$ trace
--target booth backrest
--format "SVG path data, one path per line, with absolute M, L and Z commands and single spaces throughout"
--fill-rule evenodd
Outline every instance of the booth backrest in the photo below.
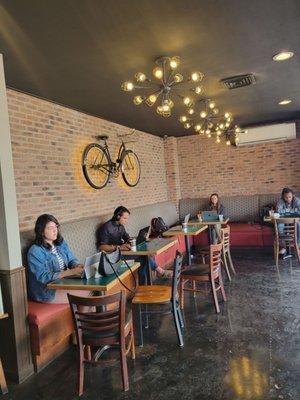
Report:
M 259 221 L 259 210 L 267 204 L 276 203 L 279 197 L 279 194 L 264 194 L 260 195 L 231 196 L 225 196 L 220 199 L 225 208 L 226 216 L 229 217 L 231 222 L 255 222 Z M 208 198 L 197 198 L 191 199 L 181 199 L 179 202 L 179 216 L 182 220 L 186 214 L 190 213 L 194 218 L 199 211 L 207 209 L 208 202 Z
M 96 232 L 99 226 L 111 218 L 111 214 L 92 217 L 75 221 L 63 223 L 61 225 L 61 233 L 78 259 L 83 263 L 87 256 L 94 254 L 96 251 Z M 175 205 L 170 202 L 163 202 L 130 209 L 131 215 L 126 229 L 130 236 L 135 236 L 138 234 L 139 230 L 149 225 L 152 218 L 159 216 L 163 217 L 164 221 L 169 225 L 175 224 L 178 220 L 178 214 Z M 27 251 L 33 240 L 34 234 L 32 230 L 31 231 L 21 232 L 21 244 L 23 260 L 23 265 L 27 265 L 26 254 L 27 256 Z

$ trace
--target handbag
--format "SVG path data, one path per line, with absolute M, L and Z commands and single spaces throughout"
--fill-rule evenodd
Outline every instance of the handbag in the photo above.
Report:
M 110 253 L 107 253 L 103 251 L 101 253 L 98 269 L 99 274 L 106 277 L 114 274 L 123 286 L 129 291 L 133 293 L 135 292 L 137 285 L 136 278 L 129 265 L 126 260 L 122 260 L 121 251 L 119 247 L 117 247 L 116 250 Z M 124 262 L 130 271 L 134 279 L 134 288 L 133 290 L 125 285 L 122 281 L 118 273 L 119 269 Z

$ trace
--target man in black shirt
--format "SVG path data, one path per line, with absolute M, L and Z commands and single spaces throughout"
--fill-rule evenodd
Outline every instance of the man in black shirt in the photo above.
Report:
M 129 221 L 130 211 L 126 208 L 122 206 L 118 206 L 114 212 L 112 219 L 103 224 L 97 233 L 97 248 L 101 251 L 110 252 L 115 251 L 118 246 L 122 250 L 129 250 L 130 246 L 129 242 L 130 238 L 129 234 L 126 231 L 124 225 Z M 149 260 L 149 264 L 152 270 L 156 270 L 158 277 L 166 277 L 166 273 L 164 269 L 158 266 L 152 256 Z M 147 272 L 147 263 L 145 257 L 131 257 L 129 258 L 134 258 L 141 263 L 140 275 L 143 282 Z

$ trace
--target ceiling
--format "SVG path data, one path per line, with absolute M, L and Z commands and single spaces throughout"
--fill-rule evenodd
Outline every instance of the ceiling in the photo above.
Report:
M 163 55 L 178 55 L 183 60 L 179 72 L 187 73 L 198 69 L 206 75 L 203 82 L 207 96 L 214 99 L 221 110 L 231 111 L 235 117 L 235 121 L 243 126 L 263 123 L 296 119 L 300 117 L 300 0 L 127 0 L 53 0 L 49 1 L 31 0 L 0 0 L 0 51 L 4 56 L 7 86 L 11 87 L 115 122 L 160 136 L 169 135 L 182 136 L 194 132 L 185 130 L 177 120 L 184 108 L 174 106 L 174 116 L 166 118 L 157 115 L 155 110 L 143 105 L 138 107 L 133 104 L 132 95 L 119 90 L 122 81 L 132 78 L 136 72 L 141 71 L 150 74 L 156 58 Z M 256 74 L 257 85 L 231 90 L 224 89 L 220 82 L 221 78 L 250 72 Z M 288 61 L 276 63 L 271 57 L 280 50 L 292 50 L 296 55 Z M 284 107 L 277 104 L 282 98 L 291 98 L 294 102 Z

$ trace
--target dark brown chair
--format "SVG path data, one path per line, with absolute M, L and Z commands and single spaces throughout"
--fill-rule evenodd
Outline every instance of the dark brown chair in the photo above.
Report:
M 300 253 L 299 248 L 297 244 L 297 220 L 292 218 L 278 218 L 273 220 L 274 224 L 275 231 L 274 244 L 274 256 L 276 267 L 278 267 L 280 247 L 287 247 L 290 254 L 292 247 L 296 254 L 299 264 L 300 262 Z M 282 227 L 281 229 L 279 226 L 280 224 Z
M 184 307 L 184 291 L 190 291 L 194 293 L 202 291 L 197 288 L 197 283 L 205 283 L 209 282 L 211 285 L 212 293 L 216 310 L 218 314 L 220 311 L 217 294 L 218 291 L 221 290 L 222 296 L 224 301 L 226 301 L 226 296 L 222 278 L 221 264 L 222 262 L 222 243 L 220 244 L 210 245 L 209 252 L 209 264 L 198 264 L 183 270 L 181 274 L 179 290 L 180 294 L 180 303 L 182 310 Z M 186 287 L 186 283 L 191 283 L 193 287 Z
M 139 346 L 143 346 L 143 329 L 142 318 L 144 314 L 147 319 L 147 326 L 148 324 L 148 316 L 152 314 L 167 314 L 172 313 L 173 315 L 178 341 L 180 347 L 184 347 L 183 335 L 181 330 L 184 326 L 183 319 L 180 308 L 179 302 L 178 287 L 182 265 L 183 257 L 181 253 L 177 251 L 174 263 L 174 271 L 172 281 L 172 286 L 158 285 L 138 286 L 137 290 L 132 300 L 135 310 L 135 331 Z M 159 310 L 157 311 L 149 310 L 147 305 L 164 305 L 162 304 L 170 305 L 172 310 L 163 311 Z M 145 305 L 145 310 L 142 311 L 142 306 Z
M 110 346 L 119 347 L 120 355 L 123 389 L 125 391 L 129 390 L 127 362 L 126 356 L 131 351 L 132 360 L 135 358 L 135 351 L 132 316 L 131 311 L 126 315 L 126 293 L 123 291 L 112 295 L 89 297 L 79 297 L 68 294 L 69 302 L 71 307 L 77 340 L 78 358 L 78 392 L 80 397 L 83 393 L 84 375 L 84 364 L 87 363 L 99 364 L 98 357 L 92 357 L 91 348 L 96 347 L 105 346 L 106 348 Z M 89 311 L 82 311 L 85 309 Z
M 229 224 L 228 226 L 221 228 L 220 244 L 221 242 L 222 244 L 222 265 L 225 269 L 229 281 L 231 281 L 231 275 L 229 271 L 229 266 L 234 275 L 236 274 L 231 255 L 230 246 L 230 228 Z M 202 263 L 205 264 L 206 262 L 206 258 L 209 258 L 210 246 L 206 246 L 206 247 L 200 249 L 199 254 L 202 259 Z

